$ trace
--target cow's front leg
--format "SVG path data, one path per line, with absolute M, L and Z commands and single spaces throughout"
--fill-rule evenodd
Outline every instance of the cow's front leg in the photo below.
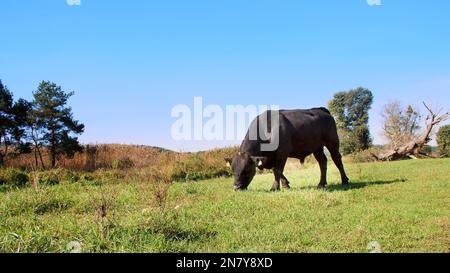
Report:
M 275 181 L 272 187 L 271 191 L 280 191 L 280 184 L 284 176 L 283 174 L 286 162 L 287 162 L 287 157 L 285 157 L 280 159 L 280 158 L 276 160 L 277 163 L 273 169 L 274 174 L 275 178 Z
M 271 189 L 272 192 L 279 191 L 281 190 L 280 185 L 280 184 L 282 177 L 282 173 L 281 171 L 277 169 L 273 169 L 274 174 L 275 178 L 275 180 L 273 185 Z

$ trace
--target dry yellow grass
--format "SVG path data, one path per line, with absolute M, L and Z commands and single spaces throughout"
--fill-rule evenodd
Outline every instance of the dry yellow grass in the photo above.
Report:
M 171 171 L 166 172 L 175 180 L 199 180 L 229 175 L 230 170 L 226 166 L 224 158 L 233 156 L 237 151 L 236 147 L 227 148 L 195 153 L 180 153 L 155 147 L 148 146 L 126 145 L 85 145 L 83 153 L 78 153 L 72 158 L 63 157 L 58 159 L 57 164 L 57 169 L 65 169 L 75 171 L 84 171 L 93 172 L 106 169 L 112 169 L 121 171 L 121 175 L 129 175 L 126 173 L 139 173 L 141 170 L 147 173 L 152 173 L 156 172 L 163 166 Z M 42 169 L 42 165 L 38 159 L 38 168 L 36 165 L 34 154 L 25 154 L 17 157 L 9 156 L 4 167 L 19 169 L 24 169 L 30 171 L 38 169 Z M 50 164 L 49 156 L 45 150 L 43 152 L 44 166 L 48 167 Z

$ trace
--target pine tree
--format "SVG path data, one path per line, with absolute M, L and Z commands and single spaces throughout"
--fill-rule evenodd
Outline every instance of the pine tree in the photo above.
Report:
M 21 99 L 14 103 L 13 94 L 9 91 L 7 87 L 3 85 L 2 81 L 0 79 L 0 147 L 1 145 L 0 154 L 0 166 L 4 165 L 5 157 L 11 152 L 29 152 L 29 143 L 24 142 L 25 130 L 28 113 L 31 107 L 30 103 L 22 99 Z
M 64 92 L 61 87 L 52 82 L 44 81 L 40 83 L 37 91 L 33 93 L 34 99 L 32 103 L 33 110 L 31 119 L 36 137 L 37 145 L 41 145 L 47 147 L 49 151 L 50 159 L 52 168 L 56 167 L 57 160 L 61 155 L 65 155 L 71 157 L 77 152 L 82 152 L 82 147 L 78 140 L 78 136 L 84 132 L 84 125 L 73 118 L 72 109 L 67 104 L 70 97 L 74 95 L 74 92 Z

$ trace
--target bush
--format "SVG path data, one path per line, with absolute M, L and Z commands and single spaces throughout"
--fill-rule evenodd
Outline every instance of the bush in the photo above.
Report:
M 118 182 L 118 181 L 126 179 L 128 174 L 131 173 L 126 171 L 118 169 L 99 169 L 89 175 L 83 175 L 87 179 L 82 179 L 89 182 L 93 182 L 101 184 L 111 182 Z
M 440 156 L 445 157 L 449 157 L 450 155 L 450 125 L 447 125 L 440 128 L 437 134 L 437 140 L 439 151 Z
M 113 160 L 112 164 L 112 168 L 116 170 L 121 170 L 130 169 L 134 167 L 135 165 L 133 161 L 130 158 L 126 157 L 124 158 Z
M 25 172 L 15 169 L 7 169 L 0 171 L 0 185 L 8 185 L 12 186 L 21 187 L 25 186 L 29 181 L 29 177 L 28 176 Z
M 194 156 L 190 156 L 184 160 L 175 162 L 174 171 L 172 177 L 175 181 L 185 180 L 187 181 L 192 180 L 196 180 L 200 179 L 205 175 L 203 174 L 205 167 L 205 162 L 201 158 Z
M 52 197 L 50 198 L 41 200 L 33 209 L 34 214 L 43 215 L 48 214 L 54 212 L 64 211 L 74 206 L 75 202 L 71 199 L 66 198 L 62 197 Z
M 203 154 L 195 154 L 197 155 L 192 155 L 183 160 L 175 161 L 172 177 L 173 181 L 195 181 L 212 178 L 231 175 L 231 171 L 226 165 L 223 158 L 207 158 L 211 155 Z
M 434 151 L 432 150 L 434 150 L 432 146 L 428 145 L 427 145 L 423 146 L 423 147 L 420 152 L 424 154 L 424 155 L 431 156 L 432 156 Z
M 350 157 L 351 162 L 356 163 L 363 163 L 374 162 L 378 160 L 372 155 L 374 154 L 376 155 L 380 153 L 380 149 L 376 148 L 369 148 L 371 149 L 364 150 L 359 152 L 353 153 Z
M 39 184 L 50 185 L 50 186 L 55 185 L 57 185 L 63 182 L 67 182 L 72 183 L 78 182 L 80 180 L 80 176 L 74 172 L 64 169 L 52 169 L 54 170 L 50 170 L 38 173 L 38 178 Z

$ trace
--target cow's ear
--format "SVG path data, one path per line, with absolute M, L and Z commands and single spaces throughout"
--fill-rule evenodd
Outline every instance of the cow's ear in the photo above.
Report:
M 262 167 L 264 163 L 262 159 L 257 159 L 256 163 L 257 167 Z
M 225 158 L 225 160 L 227 167 L 231 168 L 232 164 L 232 159 L 230 158 Z
M 261 169 L 265 163 L 267 159 L 266 157 L 252 157 L 252 158 L 255 163 L 257 167 Z

